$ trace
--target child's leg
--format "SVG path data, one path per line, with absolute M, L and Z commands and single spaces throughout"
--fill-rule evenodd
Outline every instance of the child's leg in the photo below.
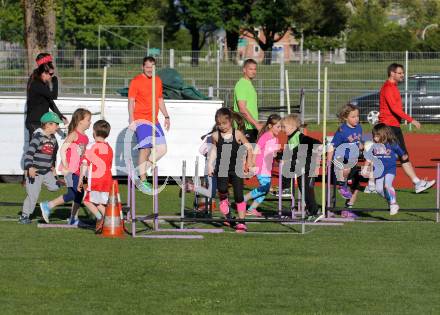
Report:
M 220 203 L 219 207 L 222 214 L 226 216 L 230 213 L 229 209 L 228 192 L 228 178 L 222 177 L 218 177 L 217 180 L 217 186 L 219 195 Z
M 41 186 L 43 182 L 43 177 L 42 175 L 38 175 L 33 179 L 28 178 L 30 177 L 26 177 L 26 182 L 25 186 L 27 195 L 24 201 L 22 209 L 22 216 L 24 216 L 29 217 L 33 212 L 35 208 L 41 190 Z
M 313 177 L 309 177 L 309 175 L 305 174 L 305 202 L 307 207 L 308 213 L 308 215 L 313 215 L 311 216 L 317 215 L 318 211 L 318 207 L 316 202 L 314 188 L 315 182 L 315 178 Z
M 84 201 L 84 204 L 87 208 L 95 217 L 98 220 L 102 219 L 105 213 L 105 206 L 101 204 L 95 204 L 89 201 Z
M 73 183 L 74 198 L 73 201 L 74 201 L 72 206 L 70 218 L 71 220 L 76 221 L 78 217 L 78 212 L 84 197 L 84 190 L 78 191 L 77 189 L 79 181 L 79 176 L 75 174 L 72 175 Z
M 263 175 L 257 175 L 257 179 L 258 179 L 260 186 L 247 193 L 245 197 L 244 196 L 244 201 L 247 201 L 251 199 L 255 199 L 254 200 L 249 209 L 249 210 L 254 209 L 256 209 L 264 200 L 267 193 L 269 192 L 271 183 L 271 176 Z
M 386 198 L 385 196 L 384 189 L 385 177 L 380 177 L 382 178 L 378 178 L 375 180 L 375 184 L 377 193 L 381 195 L 382 197 Z
M 231 183 L 233 187 L 234 197 L 235 202 L 237 207 L 238 216 L 241 220 L 245 218 L 246 210 L 246 202 L 244 201 L 243 192 L 243 179 L 239 177 L 234 174 L 230 174 Z
M 395 175 L 391 174 L 386 174 L 384 177 L 384 191 L 386 199 L 388 200 L 390 204 L 395 204 L 397 203 L 395 190 L 393 186 L 393 180 L 394 182 Z

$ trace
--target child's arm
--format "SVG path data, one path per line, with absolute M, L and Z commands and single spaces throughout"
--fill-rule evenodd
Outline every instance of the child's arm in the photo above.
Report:
M 30 143 L 27 151 L 24 157 L 24 166 L 26 173 L 26 174 L 29 178 L 33 178 L 35 177 L 37 173 L 37 169 L 33 167 L 34 155 L 41 143 L 40 144 L 40 139 L 37 137 L 33 137 Z
M 239 142 L 240 143 L 246 147 L 247 151 L 246 162 L 249 169 L 253 168 L 255 165 L 253 150 L 253 148 L 245 136 L 240 130 L 236 130 L 236 138 Z M 247 173 L 247 170 L 245 170 L 245 173 Z
M 66 139 L 62 145 L 60 150 L 61 158 L 61 162 L 62 172 L 65 173 L 69 172 L 68 168 L 67 155 L 67 150 L 72 143 L 77 140 L 77 134 L 74 132 L 72 132 L 72 133 L 68 135 Z
M 81 164 L 80 169 L 80 174 L 78 182 L 77 190 L 80 191 L 82 191 L 83 185 L 83 180 L 88 171 L 88 167 L 89 167 L 86 160 L 84 159 Z
M 371 167 L 372 165 L 371 161 L 367 160 L 366 160 L 364 165 L 362 166 L 361 171 L 361 175 L 365 178 L 369 178 L 371 174 Z
M 213 176 L 214 172 L 214 161 L 215 161 L 217 157 L 217 153 L 216 146 L 218 140 L 218 136 L 217 133 L 213 133 L 212 136 L 212 145 L 210 150 L 208 154 L 208 176 Z

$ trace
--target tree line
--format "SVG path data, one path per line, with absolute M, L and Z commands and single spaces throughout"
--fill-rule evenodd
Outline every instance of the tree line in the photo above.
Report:
M 197 52 L 210 45 L 209 41 L 219 29 L 224 30 L 226 37 L 225 44 L 229 51 L 236 51 L 240 35 L 245 31 L 251 37 L 255 39 L 262 50 L 269 56 L 275 42 L 288 32 L 293 33 L 297 39 L 302 37 L 304 41 L 304 49 L 319 50 L 326 50 L 344 47 L 354 51 L 399 51 L 403 50 L 424 51 L 440 51 L 440 28 L 436 26 L 440 16 L 440 1 L 435 0 L 223 0 L 22 0 L 0 0 L 0 40 L 21 43 L 28 48 L 35 46 L 40 50 L 52 46 L 69 49 L 97 48 L 98 25 L 164 25 L 165 39 L 165 48 L 194 51 L 193 61 L 197 62 Z M 115 28 L 101 35 L 101 46 L 113 49 L 129 49 L 137 47 L 145 47 L 147 41 L 157 48 L 161 35 L 158 30 L 141 28 L 127 29 Z M 422 40 L 423 29 L 425 34 Z

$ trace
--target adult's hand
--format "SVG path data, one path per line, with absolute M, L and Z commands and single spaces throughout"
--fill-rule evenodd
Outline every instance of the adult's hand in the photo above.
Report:
M 421 127 L 421 124 L 416 120 L 414 120 L 410 123 L 412 124 L 418 129 L 422 128 Z
M 166 118 L 165 118 L 164 122 L 164 126 L 167 132 L 168 130 L 169 132 L 170 126 L 170 118 L 168 117 Z

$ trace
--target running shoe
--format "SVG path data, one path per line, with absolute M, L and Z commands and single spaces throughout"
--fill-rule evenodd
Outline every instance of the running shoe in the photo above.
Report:
M 394 204 L 390 204 L 390 215 L 394 215 L 398 214 L 399 209 L 399 205 L 396 203 Z
M 235 228 L 237 233 L 243 233 L 247 231 L 247 226 L 243 223 L 238 223 Z
M 415 183 L 415 192 L 418 193 L 422 192 L 428 189 L 434 185 L 436 181 L 434 180 L 428 181 L 424 180 L 420 180 L 416 185 Z
M 30 216 L 22 215 L 19 218 L 18 223 L 21 224 L 29 224 L 31 223 L 31 219 L 28 217 Z
M 76 217 L 71 217 L 67 219 L 67 224 L 69 225 L 78 226 L 79 222 L 80 222 L 78 218 Z
M 95 233 L 95 234 L 99 234 L 103 232 L 102 231 L 104 223 L 104 217 L 100 218 L 102 219 L 96 220 Z
M 371 194 L 376 194 L 377 192 L 375 186 L 371 185 L 371 186 L 369 185 L 365 187 L 364 192 L 364 193 Z
M 140 188 L 142 192 L 147 193 L 151 193 L 152 191 L 152 184 L 147 181 L 149 180 L 145 180 L 141 182 L 141 186 Z
M 48 200 L 40 203 L 40 207 L 42 215 L 42 216 L 44 220 L 47 224 L 49 223 L 50 209 Z
M 351 199 L 352 195 L 352 194 L 348 186 L 344 185 L 339 187 L 339 192 L 341 196 L 345 199 Z
M 252 216 L 261 217 L 263 216 L 261 212 L 260 212 L 255 209 L 250 209 L 246 211 L 246 216 Z

